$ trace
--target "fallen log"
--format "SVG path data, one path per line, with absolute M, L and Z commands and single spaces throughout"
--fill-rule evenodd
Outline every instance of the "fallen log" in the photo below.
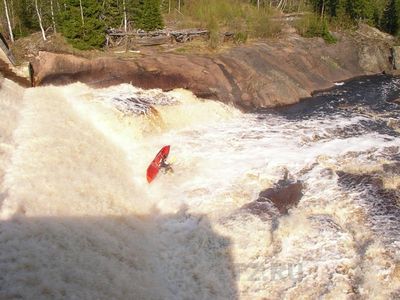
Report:
M 135 45 L 136 44 L 144 46 L 151 46 L 160 45 L 168 43 L 170 43 L 171 39 L 170 37 L 166 36 L 160 36 L 156 37 L 148 37 L 132 39 L 132 41 Z

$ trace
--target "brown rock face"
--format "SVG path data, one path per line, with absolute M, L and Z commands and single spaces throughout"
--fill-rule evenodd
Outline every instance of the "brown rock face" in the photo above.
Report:
M 399 70 L 400 70 L 400 46 L 394 46 L 392 49 L 392 57 L 393 65 L 394 69 Z
M 7 63 L 0 59 L 0 74 L 5 78 L 7 78 L 17 83 L 23 87 L 30 87 L 31 84 L 30 83 L 28 79 L 20 76 L 14 73 L 14 72 Z
M 229 99 L 223 96 L 228 94 L 229 84 L 227 80 L 223 81 L 224 76 L 220 68 L 208 58 L 197 56 L 187 56 L 170 54 L 160 55 L 156 57 L 146 57 L 136 60 L 126 60 L 110 58 L 103 58 L 92 60 L 81 58 L 66 54 L 57 54 L 45 52 L 40 52 L 39 56 L 32 64 L 34 71 L 34 75 L 35 85 L 45 85 L 50 84 L 61 85 L 79 81 L 94 87 L 104 87 L 124 83 L 130 83 L 135 86 L 147 89 L 154 88 L 160 88 L 164 90 L 170 90 L 176 88 L 184 88 L 189 89 L 199 96 L 219 98 L 228 101 Z M 216 95 L 216 91 L 211 88 L 218 85 L 218 95 Z
M 141 88 L 160 88 L 166 90 L 177 88 L 185 88 L 204 98 L 217 99 L 226 103 L 232 103 L 246 110 L 263 107 L 271 107 L 296 103 L 302 98 L 309 97 L 313 91 L 331 87 L 334 82 L 348 79 L 358 76 L 378 73 L 391 70 L 390 53 L 390 43 L 375 36 L 370 37 L 363 33 L 362 37 L 339 36 L 339 42 L 333 45 L 328 45 L 321 39 L 305 39 L 293 34 L 286 38 L 278 41 L 259 42 L 230 49 L 221 54 L 209 55 L 183 55 L 163 53 L 153 57 L 144 57 L 133 60 L 126 60 L 111 58 L 88 60 L 70 55 L 41 52 L 33 64 L 35 85 L 64 84 L 80 81 L 94 87 L 103 87 L 123 83 L 130 83 Z

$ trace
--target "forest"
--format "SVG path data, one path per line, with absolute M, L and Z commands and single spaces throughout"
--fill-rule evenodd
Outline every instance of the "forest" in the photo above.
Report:
M 270 21 L 279 13 L 305 13 L 305 17 L 298 24 L 300 33 L 306 36 L 322 36 L 325 40 L 334 42 L 329 32 L 330 28 L 339 29 L 350 29 L 361 21 L 394 35 L 399 35 L 400 14 L 400 0 L 3 0 L 0 9 L 0 31 L 11 43 L 15 40 L 35 32 L 40 32 L 45 41 L 49 34 L 58 33 L 65 37 L 68 42 L 78 49 L 89 49 L 104 47 L 107 30 L 116 29 L 124 32 L 137 30 L 152 31 L 168 26 L 183 27 L 200 27 L 210 30 L 210 40 L 222 30 L 229 30 L 234 32 L 237 41 L 244 41 L 248 38 L 262 38 L 274 35 L 280 30 L 278 23 Z

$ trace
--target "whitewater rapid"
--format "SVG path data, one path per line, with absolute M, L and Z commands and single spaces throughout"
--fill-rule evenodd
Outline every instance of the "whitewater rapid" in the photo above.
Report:
M 399 171 L 385 172 L 385 166 L 395 165 L 400 156 L 398 129 L 384 125 L 398 117 L 399 108 L 394 104 L 386 110 L 368 102 L 380 103 L 399 90 L 399 79 L 391 79 L 379 85 L 381 100 L 364 93 L 346 94 L 346 84 L 325 97 L 338 97 L 338 104 L 325 104 L 310 111 L 263 111 L 247 114 L 221 103 L 197 98 L 187 91 L 177 90 L 165 93 L 158 90 L 145 91 L 126 84 L 97 90 L 79 83 L 61 87 L 52 86 L 23 89 L 7 79 L 1 79 L 0 98 L 0 188 L 0 298 L 11 299 L 297 299 L 319 298 L 331 299 L 394 299 L 400 296 L 400 254 Z M 291 180 L 303 182 L 303 195 L 298 205 L 282 216 L 274 207 L 261 216 L 244 207 L 258 198 L 258 194 L 284 177 L 286 172 Z M 170 144 L 174 174 L 160 175 L 150 186 L 145 179 L 146 168 L 160 148 Z M 380 176 L 384 191 L 378 190 L 372 181 L 361 176 Z M 357 99 L 350 103 L 345 101 L 353 96 Z

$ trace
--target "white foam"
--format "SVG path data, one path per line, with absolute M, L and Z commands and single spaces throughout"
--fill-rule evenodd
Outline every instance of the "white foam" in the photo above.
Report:
M 356 136 L 335 134 L 367 118 L 358 116 L 350 119 L 338 114 L 321 119 L 289 121 L 280 116 L 244 114 L 221 103 L 197 99 L 191 93 L 181 90 L 164 93 L 158 90 L 145 91 L 125 85 L 95 91 L 80 83 L 64 87 L 43 87 L 23 91 L 14 99 L 1 96 L 2 104 L 11 101 L 13 105 L 4 107 L 8 114 L 14 104 L 21 116 L 9 130 L 14 142 L 2 167 L 5 177 L 1 192 L 8 195 L 1 206 L 0 243 L 2 250 L 0 257 L 0 297 L 51 298 L 115 298 L 170 299 L 198 298 L 207 299 L 302 297 L 306 298 L 355 296 L 354 289 L 361 295 L 387 296 L 400 287 L 396 269 L 397 254 L 385 252 L 384 240 L 376 235 L 368 220 L 369 209 L 359 199 L 360 193 L 342 189 L 333 170 L 339 170 L 352 159 L 360 165 L 376 164 L 385 147 L 399 146 L 400 139 L 372 132 Z M 271 186 L 282 177 L 283 168 L 305 184 L 304 195 L 298 206 L 279 219 L 272 213 L 269 219 L 263 220 L 241 207 L 257 198 L 260 191 Z M 145 179 L 146 168 L 159 149 L 166 144 L 171 144 L 170 158 L 174 157 L 174 174 L 160 175 L 150 186 Z M 136 97 L 141 101 L 127 100 Z M 384 221 L 379 226 L 388 226 Z

